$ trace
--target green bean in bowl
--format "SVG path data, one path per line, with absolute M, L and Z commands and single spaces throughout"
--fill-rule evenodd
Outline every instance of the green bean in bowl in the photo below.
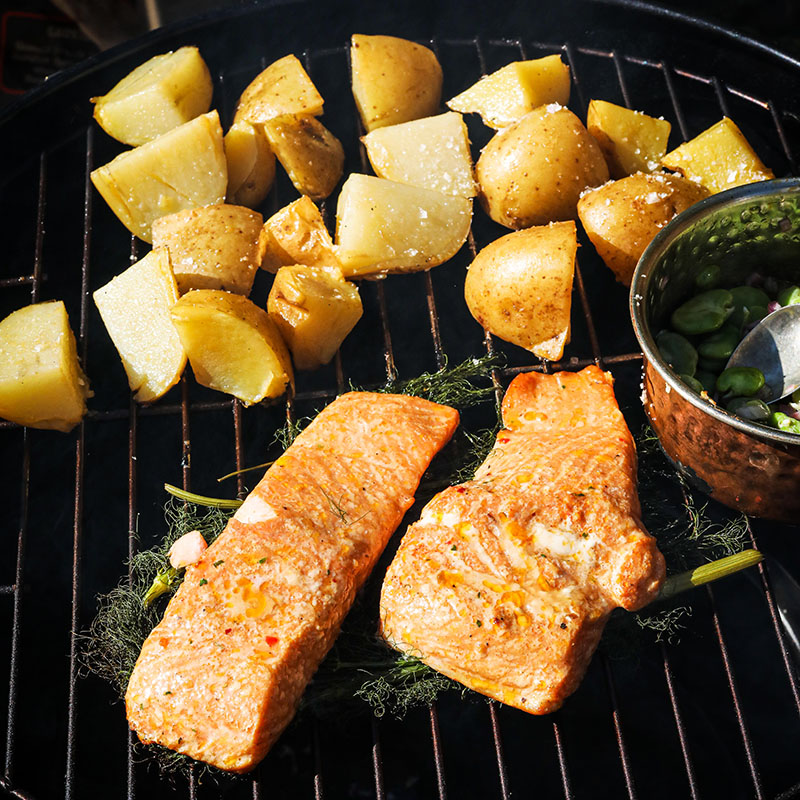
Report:
M 675 308 L 669 316 L 669 327 L 661 330 L 655 338 L 660 356 L 684 384 L 699 395 L 741 418 L 783 431 L 800 435 L 800 389 L 774 408 L 766 404 L 772 399 L 763 373 L 755 367 L 726 367 L 729 358 L 747 333 L 769 314 L 786 305 L 800 304 L 800 286 L 752 272 L 741 285 L 723 287 L 724 265 L 712 264 L 698 272 L 694 281 L 693 293 Z

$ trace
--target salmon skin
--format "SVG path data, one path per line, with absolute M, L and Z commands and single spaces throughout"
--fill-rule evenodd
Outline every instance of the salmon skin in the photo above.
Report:
M 453 409 L 409 396 L 352 392 L 335 399 L 271 467 L 200 561 L 186 569 L 184 581 L 168 605 L 164 616 L 145 641 L 125 694 L 128 722 L 144 743 L 155 742 L 230 772 L 247 772 L 262 759 L 294 714 L 303 690 L 332 644 L 357 592 L 411 504 L 422 474 L 456 429 L 459 414 Z
M 406 533 L 385 577 L 381 598 L 381 634 L 396 649 L 416 656 L 428 665 L 472 689 L 530 713 L 541 714 L 556 710 L 580 683 L 611 611 L 619 606 L 632 611 L 655 599 L 664 576 L 664 560 L 653 539 L 642 527 L 635 484 L 636 460 L 634 443 L 615 400 L 611 376 L 592 366 L 577 373 L 523 374 L 512 380 L 502 406 L 505 429 L 498 434 L 494 448 L 471 481 L 449 488 L 434 497 Z

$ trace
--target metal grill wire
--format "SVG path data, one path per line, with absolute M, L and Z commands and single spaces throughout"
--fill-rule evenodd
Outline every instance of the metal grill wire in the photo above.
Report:
M 99 562 L 95 554 L 89 559 L 84 527 L 87 498 L 97 502 L 87 490 L 88 479 L 97 490 L 97 465 L 87 478 L 95 431 L 107 425 L 122 429 L 127 443 L 127 548 L 115 564 L 132 555 L 138 546 L 140 507 L 144 502 L 153 516 L 151 489 L 174 474 L 152 469 L 152 462 L 139 463 L 151 436 L 171 435 L 178 424 L 178 463 L 184 488 L 192 488 L 193 431 L 224 425 L 232 433 L 234 465 L 239 470 L 248 464 L 248 440 L 263 448 L 264 430 L 281 423 L 271 409 L 243 410 L 240 403 L 202 392 L 185 375 L 178 390 L 163 402 L 143 409 L 132 401 L 109 410 L 91 411 L 71 439 L 71 460 L 74 485 L 71 585 L 66 696 L 53 710 L 53 716 L 66 715 L 64 759 L 50 752 L 46 770 L 60 771 L 64 780 L 41 781 L 29 771 L 20 770 L 23 636 L 27 620 L 35 618 L 24 589 L 39 556 L 28 547 L 34 505 L 47 501 L 32 466 L 32 440 L 41 434 L 0 422 L 4 438 L 20 437 L 15 450 L 19 480 L 19 524 L 12 581 L 0 587 L 0 603 L 10 606 L 7 720 L 3 771 L 0 786 L 13 797 L 27 798 L 26 786 L 62 784 L 64 798 L 80 798 L 92 788 L 92 767 L 78 762 L 79 737 L 92 729 L 96 709 L 84 703 L 78 667 L 76 634 L 89 622 L 86 612 L 93 602 L 83 591 L 84 576 Z M 589 98 L 596 96 L 655 114 L 654 100 L 639 93 L 635 87 L 661 85 L 655 95 L 668 98 L 669 106 L 660 111 L 674 122 L 678 141 L 690 138 L 721 115 L 752 118 L 755 111 L 761 128 L 753 124 L 746 132 L 761 130 L 762 140 L 784 159 L 788 171 L 795 171 L 796 154 L 790 149 L 779 106 L 771 100 L 747 96 L 715 77 L 688 73 L 663 62 L 637 59 L 615 52 L 596 51 L 570 44 L 524 43 L 517 41 L 485 41 L 478 39 L 423 42 L 435 48 L 445 69 L 445 95 L 454 94 L 477 78 L 511 60 L 561 52 L 572 69 L 574 89 L 571 106 L 584 119 Z M 362 358 L 348 360 L 353 352 L 346 344 L 330 369 L 299 383 L 300 392 L 286 401 L 285 416 L 291 420 L 342 392 L 349 380 L 359 383 L 409 376 L 399 365 L 394 343 L 408 336 L 408 330 L 398 333 L 397 296 L 409 303 L 413 291 L 423 295 L 429 340 L 422 345 L 429 353 L 424 368 L 440 368 L 448 355 L 452 363 L 475 351 L 469 339 L 470 352 L 460 352 L 458 332 L 447 338 L 453 320 L 440 317 L 441 297 L 447 298 L 460 271 L 483 244 L 503 231 L 489 226 L 477 211 L 475 227 L 456 263 L 430 273 L 361 284 L 366 307 L 381 333 L 380 370 L 358 371 Z M 485 713 L 468 703 L 470 722 L 484 727 L 475 733 L 482 749 L 480 770 L 490 770 L 484 753 L 495 751 L 495 777 L 482 779 L 487 795 L 504 798 L 527 790 L 518 775 L 530 767 L 519 749 L 530 750 L 539 778 L 567 798 L 601 795 L 587 792 L 579 740 L 569 708 L 543 719 L 531 719 L 487 701 Z M 448 796 L 448 757 L 461 746 L 458 711 L 448 707 L 445 724 L 436 705 L 425 715 L 412 715 L 404 722 L 357 719 L 352 723 L 370 756 L 362 759 L 372 776 L 372 792 L 360 787 L 358 796 L 386 797 L 390 780 L 393 796 Z M 618 375 L 618 388 L 638 380 L 640 356 L 629 331 L 612 331 L 609 323 L 620 306 L 606 314 L 599 299 L 618 289 L 593 263 L 586 269 L 590 256 L 581 255 L 576 270 L 574 314 L 575 337 L 564 362 L 556 364 L 530 360 L 530 356 L 484 334 L 481 344 L 487 353 L 507 353 L 509 366 L 493 375 L 498 393 L 514 374 L 528 370 L 577 369 L 594 362 Z M 351 768 L 324 756 L 332 741 L 323 721 L 301 722 L 287 734 L 292 746 L 278 746 L 255 777 L 233 788 L 230 796 L 272 797 L 276 783 L 291 796 L 344 797 L 341 773 Z M 619 763 L 608 762 L 604 779 L 620 791 L 607 796 L 655 797 L 637 741 L 640 730 L 632 738 L 625 722 L 632 717 L 624 702 L 630 683 L 619 694 L 620 671 L 627 685 L 628 673 L 604 655 L 596 657 L 603 674 L 590 688 L 595 706 Z M 725 685 L 713 691 L 726 696 L 738 732 L 739 746 L 734 758 L 743 761 L 748 782 L 741 794 L 758 798 L 795 796 L 798 790 L 762 775 L 760 764 L 767 746 L 752 735 L 728 639 L 739 631 L 728 634 L 717 610 L 716 589 L 707 589 L 710 628 L 704 634 L 714 638 Z M 681 687 L 683 662 L 676 668 L 674 649 L 661 645 L 656 656 L 663 672 L 663 686 L 655 687 L 650 673 L 644 691 L 654 693 L 649 702 L 661 702 L 660 723 L 670 716 L 672 729 L 659 734 L 676 742 L 684 772 L 683 791 L 693 798 L 718 796 L 713 785 L 702 782 L 709 772 L 699 769 L 703 758 L 688 728 L 686 691 Z M 99 159 L 94 128 L 90 124 L 82 135 L 81 146 L 85 163 L 83 185 L 83 223 L 78 340 L 84 367 L 90 377 L 103 366 L 110 349 L 90 339 L 90 331 L 99 330 L 89 303 L 89 291 L 102 282 L 92 278 L 89 267 L 100 262 L 102 254 L 92 253 L 93 227 L 109 224 L 108 212 L 95 208 L 89 173 Z M 116 796 L 139 797 L 176 796 L 214 796 L 218 789 L 195 769 L 188 779 L 166 783 L 138 763 L 133 748 L 134 739 L 122 720 L 120 705 L 101 715 L 101 724 L 115 718 L 113 730 L 91 733 L 92 741 L 114 736 L 125 742 L 125 765 L 111 791 Z M 56 150 L 39 155 L 32 273 L 0 280 L 0 288 L 14 293 L 12 303 L 22 305 L 20 289 L 29 290 L 28 301 L 50 299 L 44 255 L 48 222 L 48 200 L 53 190 L 48 173 L 63 155 Z M 760 593 L 755 602 L 764 604 L 774 640 L 774 657 L 780 660 L 796 716 L 800 717 L 800 695 L 797 678 L 778 617 L 766 567 L 759 567 Z M 426 727 L 429 746 L 428 765 L 409 764 L 408 775 L 420 775 L 418 786 L 397 780 L 396 759 L 386 763 L 386 741 L 394 748 L 410 737 L 423 737 Z M 347 47 L 303 54 L 304 64 L 327 98 L 323 85 L 346 74 L 349 66 Z M 248 76 L 220 74 L 217 80 L 217 99 L 224 121 L 231 118 L 236 85 L 256 72 L 257 64 Z M 264 210 L 265 217 L 293 196 L 285 180 L 279 178 Z M 354 113 L 349 121 L 348 166 L 353 170 L 352 147 L 361 125 Z M 470 132 L 476 145 L 484 144 L 489 134 L 470 119 Z M 369 171 L 363 149 L 359 147 L 357 168 Z M 243 476 L 237 476 L 236 494 L 241 497 L 246 493 Z M 448 64 L 472 64 L 470 70 L 448 71 Z M 130 241 L 131 261 L 139 255 L 136 239 Z M 627 75 L 635 69 L 640 79 L 632 87 Z M 463 795 L 464 780 L 456 777 L 455 783 Z M 288 770 L 285 780 L 275 775 L 280 769 Z M 586 681 L 599 674 L 596 663 Z M 322 209 L 330 221 L 331 209 L 327 203 Z M 46 268 L 52 273 L 57 265 L 50 259 Z M 697 114 L 698 96 L 705 112 Z M 503 735 L 504 729 L 514 729 L 514 736 Z M 751 542 L 757 546 L 755 533 L 750 529 Z M 464 759 L 451 759 L 462 769 Z M 518 730 L 527 732 L 521 744 Z

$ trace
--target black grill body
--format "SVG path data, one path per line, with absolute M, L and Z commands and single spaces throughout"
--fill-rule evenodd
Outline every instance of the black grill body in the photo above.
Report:
M 56 76 L 0 117 L 0 315 L 35 300 L 64 299 L 95 394 L 86 420 L 68 436 L 0 423 L 4 481 L 0 482 L 0 686 L 8 694 L 0 712 L 0 787 L 18 798 L 397 798 L 786 798 L 800 795 L 800 695 L 796 666 L 781 624 L 767 566 L 692 595 L 692 615 L 679 645 L 646 644 L 635 657 L 599 653 L 579 691 L 555 714 L 539 719 L 483 700 L 447 694 L 432 709 L 412 711 L 403 721 L 352 714 L 350 706 L 322 719 L 301 714 L 252 777 L 222 784 L 199 772 L 167 779 L 136 759 L 121 705 L 110 688 L 93 677 L 80 677 L 76 635 L 95 615 L 95 596 L 115 585 L 135 547 L 152 545 L 163 533 L 164 481 L 219 495 L 215 477 L 268 459 L 273 432 L 287 419 L 310 415 L 352 383 L 366 388 L 491 351 L 504 352 L 508 364 L 497 376 L 502 387 L 519 371 L 600 365 L 614 373 L 620 405 L 635 432 L 644 422 L 640 401 L 641 360 L 628 318 L 627 295 L 583 238 L 573 299 L 573 336 L 561 363 L 547 366 L 511 345 L 485 337 L 463 304 L 463 274 L 475 251 L 504 232 L 477 209 L 470 241 L 454 259 L 430 272 L 363 284 L 364 317 L 331 366 L 300 376 L 293 401 L 247 409 L 195 384 L 190 374 L 166 398 L 146 409 L 132 403 L 121 367 L 89 295 L 147 249 L 131 238 L 90 186 L 88 172 L 116 155 L 121 148 L 92 123 L 88 97 L 102 93 L 149 56 L 186 44 L 198 44 L 215 78 L 214 104 L 228 125 L 239 93 L 263 66 L 290 51 L 300 56 L 326 100 L 325 122 L 346 145 L 346 172 L 366 169 L 349 82 L 347 45 L 350 33 L 390 33 L 434 46 L 444 68 L 444 99 L 453 96 L 481 76 L 517 58 L 561 53 L 574 72 L 571 108 L 582 117 L 595 96 L 668 118 L 673 124 L 671 147 L 728 114 L 778 176 L 797 173 L 800 62 L 711 25 L 633 3 L 572 2 L 498 6 L 470 2 L 378 4 L 290 2 L 245 6 L 158 31 Z M 752 542 L 800 575 L 794 528 L 753 521 Z M 282 174 L 262 209 L 266 216 L 297 196 Z M 392 545 L 359 602 L 373 604 Z M 477 154 L 490 132 L 470 118 L 470 134 Z M 226 493 L 243 493 L 255 480 L 243 475 Z M 477 410 L 464 416 L 475 429 L 490 420 Z M 261 275 L 252 296 L 263 303 L 269 285 Z

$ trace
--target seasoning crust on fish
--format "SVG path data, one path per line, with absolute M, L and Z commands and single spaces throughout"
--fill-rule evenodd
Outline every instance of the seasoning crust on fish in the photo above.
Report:
M 164 616 L 145 642 L 126 691 L 127 721 L 144 742 L 155 742 L 228 771 L 244 772 L 257 765 L 294 715 L 302 692 L 334 640 L 357 592 L 411 504 L 421 476 L 435 455 L 453 435 L 459 414 L 451 408 L 408 396 L 351 392 L 338 398 L 320 414 L 273 465 L 199 561 L 186 569 L 184 581 L 170 602 Z
M 615 400 L 611 376 L 592 365 L 577 373 L 523 374 L 512 380 L 503 402 L 504 429 L 498 434 L 495 446 L 470 482 L 441 491 L 423 510 L 420 520 L 410 526 L 386 575 L 381 596 L 381 634 L 397 649 L 417 656 L 428 665 L 479 692 L 537 715 L 555 710 L 580 683 L 611 611 L 616 607 L 635 610 L 655 599 L 664 576 L 664 560 L 653 538 L 643 529 L 636 489 L 636 457 L 634 443 Z

